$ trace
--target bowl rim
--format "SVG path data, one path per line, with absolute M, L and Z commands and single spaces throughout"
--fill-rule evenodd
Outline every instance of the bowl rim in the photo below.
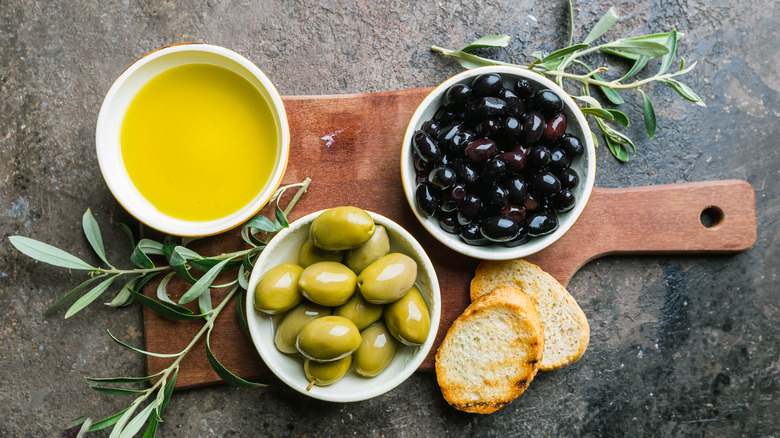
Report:
M 182 43 L 162 47 L 147 53 L 130 64 L 114 81 L 105 96 L 98 115 L 95 131 L 97 159 L 104 180 L 117 201 L 128 213 L 147 226 L 165 233 L 179 236 L 200 237 L 218 234 L 238 226 L 259 212 L 272 197 L 281 184 L 289 162 L 290 144 L 290 127 L 284 104 L 280 94 L 265 73 L 249 60 L 238 53 L 224 47 L 203 43 Z M 242 208 L 224 217 L 206 221 L 193 221 L 172 217 L 155 209 L 141 208 L 137 206 L 139 196 L 144 199 L 130 181 L 130 187 L 118 180 L 127 174 L 119 152 L 119 164 L 112 156 L 111 149 L 119 146 L 116 142 L 106 139 L 113 134 L 107 126 L 111 117 L 124 117 L 124 112 L 117 116 L 110 113 L 113 104 L 123 87 L 138 70 L 154 60 L 182 52 L 200 53 L 219 56 L 248 71 L 266 91 L 272 111 L 278 117 L 280 134 L 279 145 L 278 164 L 265 185 L 254 199 Z M 117 169 L 125 174 L 116 175 Z M 234 71 L 232 67 L 224 67 Z
M 474 258 L 486 260 L 507 260 L 525 257 L 540 251 L 551 245 L 565 234 L 577 220 L 584 209 L 591 194 L 595 183 L 596 163 L 595 146 L 590 128 L 584 115 L 571 97 L 554 82 L 538 73 L 515 66 L 498 65 L 478 67 L 461 72 L 449 78 L 437 86 L 424 98 L 411 117 L 404 135 L 400 161 L 403 190 L 408 203 L 415 216 L 424 228 L 435 238 L 447 247 L 460 253 Z M 582 156 L 587 158 L 587 178 L 581 178 L 582 191 L 574 208 L 566 214 L 567 221 L 561 221 L 557 230 L 550 234 L 533 238 L 529 243 L 515 247 L 506 247 L 495 244 L 484 246 L 477 246 L 466 244 L 456 235 L 443 231 L 435 219 L 423 216 L 416 207 L 413 156 L 411 142 L 414 133 L 424 121 L 422 117 L 423 113 L 453 85 L 465 81 L 483 73 L 495 73 L 511 75 L 524 78 L 534 82 L 542 88 L 549 88 L 563 100 L 565 108 L 575 117 L 576 123 L 583 131 L 580 137 L 585 145 L 585 152 Z
M 404 365 L 401 371 L 391 375 L 384 374 L 366 379 L 367 391 L 344 393 L 327 392 L 333 386 L 315 387 L 307 391 L 308 382 L 302 383 L 296 380 L 289 374 L 277 369 L 269 364 L 274 362 L 273 357 L 293 357 L 277 351 L 272 339 L 262 338 L 268 334 L 260 324 L 265 324 L 274 316 L 262 314 L 254 309 L 254 287 L 265 272 L 282 262 L 264 263 L 267 259 L 272 258 L 277 247 L 282 245 L 288 236 L 311 224 L 313 220 L 327 209 L 323 209 L 297 219 L 271 239 L 256 261 L 249 280 L 244 304 L 247 311 L 247 321 L 253 344 L 263 361 L 275 376 L 297 392 L 319 400 L 335 402 L 354 402 L 366 400 L 383 394 L 397 387 L 415 372 L 426 358 L 432 348 L 438 333 L 441 316 L 441 293 L 438 279 L 433 264 L 422 246 L 408 231 L 392 220 L 375 212 L 365 210 L 377 224 L 386 226 L 388 230 L 398 234 L 409 247 L 415 252 L 416 258 L 422 262 L 430 284 L 430 302 L 426 301 L 430 315 L 430 327 L 426 341 L 422 346 L 405 348 L 415 348 L 412 356 Z M 418 275 L 422 271 L 418 267 Z M 398 356 L 393 360 L 400 360 Z

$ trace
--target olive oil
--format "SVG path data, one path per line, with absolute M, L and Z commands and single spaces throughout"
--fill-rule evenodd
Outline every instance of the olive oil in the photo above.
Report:
M 123 161 L 132 182 L 142 195 L 161 212 L 179 219 L 194 221 L 205 221 L 225 217 L 239 210 L 252 200 L 269 180 L 279 153 L 275 120 L 268 102 L 250 82 L 236 73 L 222 67 L 208 64 L 190 64 L 174 67 L 160 74 L 143 87 L 131 102 L 123 121 L 120 140 Z

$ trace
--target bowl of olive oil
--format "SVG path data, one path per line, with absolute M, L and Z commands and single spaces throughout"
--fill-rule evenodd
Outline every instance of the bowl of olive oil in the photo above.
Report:
M 264 206 L 279 186 L 288 162 L 290 143 L 289 126 L 281 97 L 267 76 L 246 58 L 225 48 L 206 44 L 182 44 L 159 49 L 139 59 L 123 72 L 108 91 L 98 117 L 96 133 L 96 148 L 101 171 L 109 188 L 121 205 L 142 223 L 168 234 L 184 236 L 202 236 L 220 233 L 244 222 Z

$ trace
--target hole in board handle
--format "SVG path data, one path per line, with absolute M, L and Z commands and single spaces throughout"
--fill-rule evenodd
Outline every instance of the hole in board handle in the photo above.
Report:
M 700 216 L 700 220 L 703 226 L 709 229 L 714 229 L 718 227 L 723 223 L 724 219 L 724 213 L 722 209 L 716 206 L 708 206 L 701 212 Z

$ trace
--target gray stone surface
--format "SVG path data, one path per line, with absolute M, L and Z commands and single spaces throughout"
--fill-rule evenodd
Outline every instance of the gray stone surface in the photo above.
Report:
M 598 151 L 598 186 L 614 187 L 737 178 L 749 181 L 757 191 L 758 240 L 748 252 L 727 256 L 657 256 L 606 258 L 590 263 L 575 276 L 569 287 L 590 319 L 593 334 L 588 352 L 575 366 L 539 375 L 522 398 L 490 416 L 466 415 L 445 404 L 432 374 L 417 374 L 389 394 L 355 404 L 329 404 L 304 398 L 278 382 L 266 389 L 246 390 L 220 386 L 176 393 L 165 414 L 160 436 L 652 436 L 780 436 L 780 289 L 777 284 L 780 267 L 780 151 L 778 147 L 780 68 L 777 3 L 771 0 L 616 1 L 622 19 L 607 36 L 630 36 L 676 28 L 685 34 L 678 51 L 689 61 L 699 61 L 696 71 L 685 79 L 707 102 L 707 109 L 691 105 L 664 87 L 649 87 L 660 119 L 658 135 L 651 142 L 643 133 L 640 104 L 633 93 L 627 110 L 635 122 L 629 129 L 640 151 L 629 164 L 617 163 L 603 146 Z M 427 50 L 432 43 L 455 48 L 489 32 L 513 35 L 511 47 L 489 53 L 502 59 L 528 63 L 530 52 L 558 48 L 568 40 L 565 1 L 412 2 L 318 1 L 205 1 L 39 2 L 28 0 L 0 0 L 0 303 L 0 436 L 57 436 L 80 414 L 100 418 L 122 409 L 132 399 L 92 393 L 83 377 L 143 374 L 143 359 L 117 346 L 106 335 L 106 329 L 139 346 L 143 339 L 140 308 L 116 310 L 97 305 L 66 321 L 62 312 L 45 318 L 41 314 L 60 294 L 79 283 L 81 275 L 34 262 L 13 249 L 6 237 L 26 235 L 72 251 L 89 261 L 97 262 L 80 230 L 81 215 L 89 207 L 103 227 L 110 256 L 125 261 L 130 248 L 112 223 L 131 222 L 103 183 L 94 152 L 94 125 L 103 96 L 124 67 L 143 54 L 172 42 L 199 41 L 225 46 L 243 54 L 264 70 L 284 95 L 355 93 L 433 86 L 461 69 L 458 65 Z M 578 37 L 582 38 L 608 7 L 602 2 L 574 2 Z M 605 58 L 613 68 L 627 67 Z

